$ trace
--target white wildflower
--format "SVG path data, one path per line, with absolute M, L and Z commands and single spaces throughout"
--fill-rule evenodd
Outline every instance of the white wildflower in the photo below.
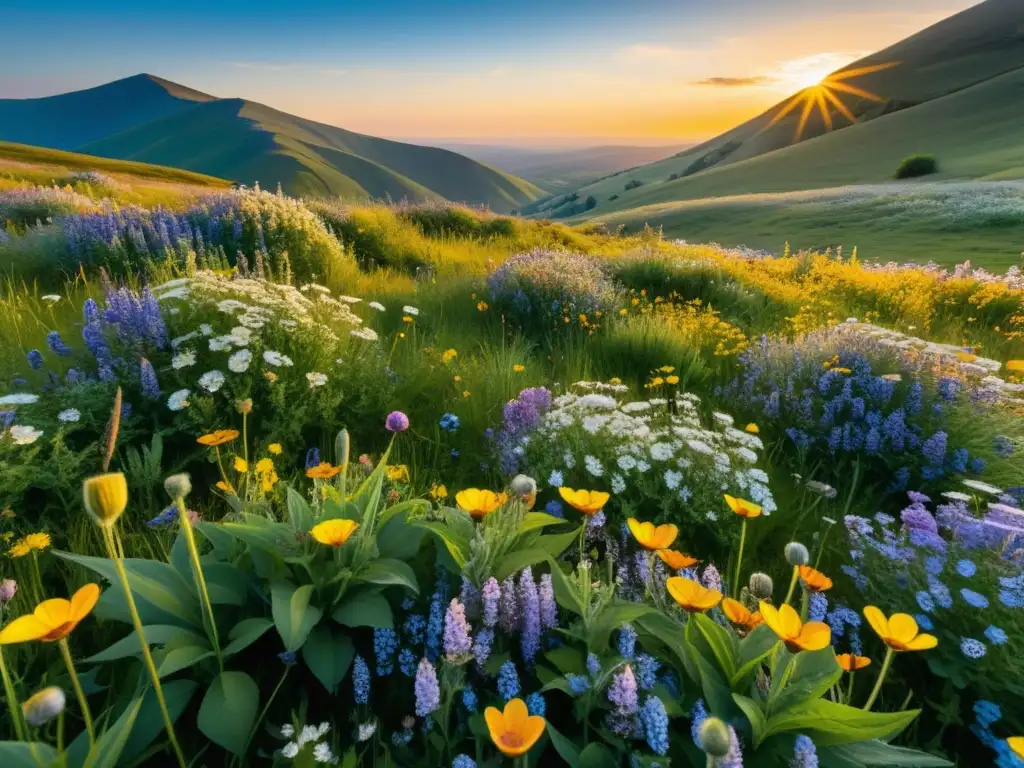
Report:
M 298 755 L 300 748 L 296 742 L 290 742 L 284 746 L 281 751 L 282 756 L 288 759 L 293 759 Z
M 214 331 L 211 325 L 207 324 L 201 324 L 199 328 L 200 333 L 204 336 L 208 337 L 212 335 Z
M 61 411 L 58 415 L 58 420 L 64 423 L 74 423 L 80 420 L 81 415 L 80 411 L 74 408 L 69 408 Z
M 328 763 L 333 764 L 337 762 L 337 758 L 333 754 L 331 750 L 330 745 L 325 742 L 316 744 L 313 755 L 315 760 L 319 763 Z
M 564 484 L 564 480 L 562 472 L 558 470 L 552 470 L 548 478 L 548 483 L 553 487 L 560 487 Z
M 170 343 L 172 348 L 176 348 L 182 344 L 198 336 L 198 331 L 194 331 L 172 339 Z
M 294 735 L 295 731 L 293 724 L 286 724 L 281 726 L 280 730 L 282 737 L 290 739 Z
M 739 447 L 736 451 L 737 456 L 747 462 L 752 464 L 757 462 L 758 458 L 756 453 L 748 448 L 744 447 Z
M 225 376 L 220 370 L 212 370 L 203 374 L 199 379 L 198 383 L 202 388 L 211 393 L 217 392 L 223 385 L 225 381 Z
M 657 461 L 666 461 L 672 458 L 674 454 L 673 446 L 669 443 L 659 442 L 650 446 L 650 454 L 652 458 Z
M 617 407 L 617 403 L 615 399 L 609 396 L 594 393 L 586 395 L 578 399 L 575 404 L 578 408 L 584 409 L 603 410 L 613 410 Z
M 340 295 L 337 300 L 347 304 L 354 304 L 359 303 L 363 300 L 361 298 L 344 295 Z
M 665 484 L 670 490 L 674 490 L 679 487 L 683 477 L 680 472 L 673 470 L 666 470 L 664 474 L 664 480 Z
M 248 349 L 242 349 L 235 352 L 229 357 L 228 364 L 229 370 L 236 373 L 242 373 L 248 370 L 252 357 L 252 352 Z
M 172 368 L 175 370 L 180 370 L 195 365 L 196 361 L 196 355 L 194 351 L 190 350 L 185 351 L 177 354 L 172 358 Z
M 323 386 L 327 383 L 328 378 L 326 374 L 318 372 L 307 372 L 305 375 L 311 389 L 312 388 Z
M 601 463 L 595 456 L 587 455 L 584 460 L 584 463 L 587 470 L 592 476 L 597 477 L 603 475 L 604 469 Z
M 696 439 L 687 440 L 687 444 L 694 452 L 706 455 L 712 455 L 716 452 L 704 442 Z
M 38 430 L 31 426 L 25 425 L 16 425 L 9 428 L 9 433 L 16 445 L 28 445 L 33 443 L 44 434 L 42 430 Z
M 380 303 L 376 301 L 368 302 L 368 306 L 380 312 L 386 312 L 385 306 Z
M 299 323 L 296 320 L 287 318 L 282 318 L 278 321 L 280 325 L 287 328 L 293 328 L 297 327 Z
M 611 482 L 611 488 L 613 493 L 620 494 L 626 490 L 626 481 L 622 476 L 616 473 L 617 474 L 612 475 Z
M 623 455 L 619 456 L 616 463 L 619 468 L 624 471 L 629 471 L 637 467 L 637 460 L 632 456 L 628 454 Z
M 0 397 L 0 405 L 27 405 L 36 403 L 39 399 L 39 395 L 30 393 L 15 393 Z
M 994 495 L 1000 495 L 1003 493 L 1002 489 L 984 482 L 970 479 L 962 480 L 962 484 L 974 490 L 976 490 Z
M 237 326 L 231 330 L 229 337 L 234 345 L 239 346 L 246 346 L 251 342 L 252 336 L 252 330 L 243 326 Z
M 218 302 L 217 307 L 220 312 L 225 313 L 232 313 L 239 310 L 244 310 L 249 307 L 241 302 L 234 299 L 225 299 Z
M 58 302 L 63 298 L 59 295 L 55 294 L 49 294 L 41 296 L 41 300 L 51 305 Z
M 965 493 L 954 491 L 947 491 L 942 493 L 942 496 L 948 499 L 955 501 L 967 502 L 971 501 L 973 497 Z
M 366 327 L 362 327 L 362 328 L 350 330 L 350 334 L 355 337 L 369 341 L 377 341 L 379 337 L 373 329 Z
M 290 357 L 274 350 L 267 350 L 263 352 L 263 358 L 266 363 L 277 368 L 283 366 L 288 367 L 292 366 L 293 362 Z
M 209 351 L 224 351 L 232 348 L 232 340 L 231 336 L 221 336 L 209 339 Z
M 173 411 L 178 411 L 182 410 L 189 405 L 188 398 L 192 392 L 188 389 L 182 389 L 173 393 L 168 397 L 167 404 L 169 409 Z
M 724 413 L 718 412 L 714 412 L 713 417 L 715 421 L 725 426 L 732 426 L 734 422 L 733 416 Z
M 812 492 L 823 496 L 827 499 L 834 499 L 837 495 L 837 490 L 829 484 L 818 481 L 808 481 L 805 485 L 806 488 Z
M 368 740 L 373 736 L 377 729 L 377 725 L 376 721 L 370 721 L 365 723 L 359 724 L 358 728 L 357 741 L 360 742 L 364 742 Z
M 403 308 L 403 312 L 409 315 L 414 316 L 418 316 L 421 311 L 417 308 L 406 304 Z
M 567 451 L 563 456 L 563 462 L 568 469 L 573 469 L 576 465 L 575 457 L 572 453 Z
M 641 474 L 645 473 L 652 467 L 649 463 L 641 459 L 637 461 L 636 468 Z

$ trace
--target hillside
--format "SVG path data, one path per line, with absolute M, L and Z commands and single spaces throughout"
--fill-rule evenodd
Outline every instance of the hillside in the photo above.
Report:
M 149 75 L 140 75 L 88 90 L 40 99 L 0 101 L 0 139 L 80 151 L 105 157 L 173 166 L 249 184 L 258 181 L 270 189 L 279 182 L 287 193 L 302 195 L 423 200 L 444 199 L 488 206 L 499 212 L 523 206 L 544 194 L 532 184 L 451 151 L 375 138 L 286 114 L 260 104 L 239 99 L 219 99 Z
M 1001 79 L 1024 65 L 1024 4 L 1017 0 L 988 0 L 850 65 L 844 71 L 888 63 L 897 65 L 849 80 L 852 85 L 881 96 L 880 102 L 844 93 L 837 93 L 859 121 L 852 126 L 834 107 L 828 111 L 834 127 L 830 134 L 817 110 L 813 111 L 799 139 L 796 134 L 803 108 L 797 108 L 771 125 L 791 100 L 787 99 L 755 118 L 700 145 L 672 157 L 575 190 L 582 198 L 592 195 L 599 201 L 593 215 L 672 199 L 687 199 L 705 195 L 784 190 L 883 180 L 893 172 L 892 155 L 939 151 L 948 145 L 957 155 L 953 166 L 943 163 L 950 175 L 975 176 L 998 170 L 994 154 L 1002 144 L 1011 153 L 1021 143 L 1020 132 L 1011 127 L 1021 97 L 1012 80 Z M 750 160 L 774 155 L 784 155 L 785 163 L 766 166 L 746 165 Z M 882 142 L 868 141 L 871 150 L 885 150 L 884 171 L 876 154 L 861 154 L 867 136 L 883 138 Z M 971 130 L 974 138 L 957 140 L 945 118 Z M 744 168 L 738 175 L 716 176 L 714 183 L 696 181 L 731 168 Z M 776 171 L 782 168 L 786 181 L 762 176 L 757 170 Z M 860 130 L 877 123 L 884 126 L 884 137 Z M 977 154 L 980 173 L 962 159 Z M 789 154 L 804 146 L 817 148 L 807 154 Z M 994 118 L 1002 134 L 983 124 Z M 954 100 L 960 92 L 972 94 L 964 101 Z M 956 111 L 965 108 L 983 111 L 963 114 Z M 893 122 L 895 118 L 908 115 L 920 117 Z M 837 172 L 837 165 L 847 164 L 847 171 Z M 626 183 L 643 184 L 627 191 Z M 969 144 L 971 140 L 983 141 L 977 148 Z M 989 83 L 991 91 L 975 90 Z M 824 157 L 829 152 L 842 157 Z M 986 102 L 987 98 L 1007 101 Z

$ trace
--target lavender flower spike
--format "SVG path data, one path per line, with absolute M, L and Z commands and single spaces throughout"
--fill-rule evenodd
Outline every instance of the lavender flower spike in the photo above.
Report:
M 637 711 L 638 701 L 637 684 L 631 668 L 627 663 L 622 672 L 614 675 L 612 683 L 608 690 L 608 699 L 618 707 L 618 713 L 622 715 L 633 714 Z
M 414 688 L 416 701 L 415 711 L 418 717 L 426 717 L 438 708 L 440 704 L 440 689 L 435 667 L 425 658 L 420 661 L 417 669 Z
M 468 660 L 472 652 L 471 627 L 466 619 L 464 606 L 454 597 L 446 610 L 443 642 L 445 652 L 449 661 L 456 664 L 461 664 Z
M 536 584 L 533 577 L 531 568 L 527 567 L 522 570 L 519 581 L 519 592 L 520 612 L 522 624 L 521 647 L 523 657 L 528 663 L 533 661 L 540 647 L 541 622 L 539 596 Z
M 501 589 L 496 579 L 492 577 L 483 585 L 481 593 L 483 621 L 486 628 L 492 628 L 498 623 L 499 613 L 499 605 L 501 598 Z

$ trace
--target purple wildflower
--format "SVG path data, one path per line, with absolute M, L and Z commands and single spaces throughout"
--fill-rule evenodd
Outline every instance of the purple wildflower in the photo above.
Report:
M 626 664 L 622 672 L 614 674 L 611 684 L 608 689 L 608 697 L 610 702 L 616 705 L 618 714 L 622 715 L 633 714 L 637 711 L 638 701 L 637 683 L 630 665 Z
M 414 688 L 416 701 L 415 714 L 420 717 L 426 717 L 438 708 L 440 704 L 440 688 L 435 668 L 428 659 L 424 658 L 420 662 L 417 669 Z
M 465 617 L 465 609 L 457 598 L 453 598 L 449 604 L 445 616 L 443 644 L 445 652 L 449 661 L 455 663 L 461 663 L 467 659 L 472 650 L 472 641 L 470 635 L 471 629 Z
M 498 623 L 499 611 L 499 604 L 501 600 L 501 589 L 496 579 L 492 576 L 483 586 L 481 595 L 482 599 L 482 606 L 483 622 L 485 627 L 492 628 Z
M 501 583 L 501 594 L 499 622 L 502 630 L 509 633 L 517 631 L 520 625 L 519 607 L 516 596 L 516 588 L 514 576 L 510 576 Z
M 404 432 L 409 428 L 410 424 L 408 416 L 400 411 L 393 411 L 386 417 L 385 426 L 388 431 L 395 433 Z
M 521 649 L 524 660 L 529 663 L 533 661 L 540 647 L 541 624 L 539 598 L 537 587 L 533 577 L 531 568 L 527 567 L 520 574 L 518 588 L 521 622 Z
M 545 629 L 552 629 L 556 627 L 558 622 L 557 606 L 554 595 L 552 577 L 550 573 L 541 576 L 539 589 L 540 611 L 541 626 Z
M 144 396 L 150 399 L 158 399 L 161 394 L 155 371 L 151 363 L 147 359 L 143 358 L 140 362 L 140 380 L 142 392 Z

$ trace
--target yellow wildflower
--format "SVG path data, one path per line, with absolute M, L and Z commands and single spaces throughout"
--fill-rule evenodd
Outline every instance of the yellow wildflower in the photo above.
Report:
M 32 550 L 43 551 L 51 546 L 51 538 L 49 534 L 41 532 L 29 534 L 23 538 L 23 542 Z
M 478 311 L 483 312 L 487 311 L 489 307 L 487 303 L 483 301 L 479 301 L 477 305 Z
M 515 364 L 513 367 L 513 371 L 517 373 L 521 373 L 525 372 L 525 366 L 521 364 Z
M 434 483 L 429 492 L 430 497 L 435 501 L 448 498 L 448 494 L 447 487 L 443 484 Z
M 248 472 L 248 463 L 243 457 L 235 456 L 233 463 L 234 470 L 240 473 Z
M 389 480 L 396 483 L 408 483 L 410 480 L 410 476 L 408 466 L 404 464 L 399 465 L 387 465 L 386 470 Z
M 457 356 L 457 352 L 453 347 L 443 352 L 441 358 L 443 363 L 447 364 L 448 363 Z
M 276 455 L 280 455 L 282 452 L 282 448 L 281 444 L 277 443 L 273 443 L 268 446 L 268 450 L 271 454 Z

